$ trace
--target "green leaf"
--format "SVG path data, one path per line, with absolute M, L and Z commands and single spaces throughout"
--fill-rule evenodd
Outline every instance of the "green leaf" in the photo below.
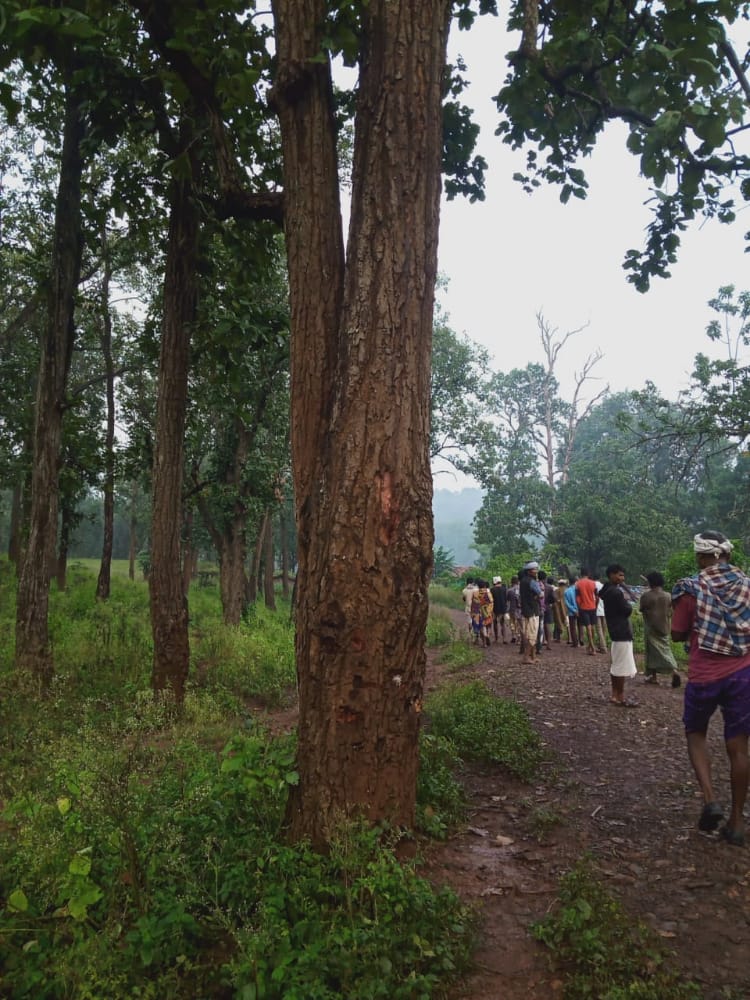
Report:
M 57 799 L 57 806 L 58 810 L 63 817 L 70 811 L 71 805 L 71 800 L 66 797 L 61 797 Z
M 91 859 L 84 856 L 78 855 L 72 859 L 68 867 L 68 870 L 70 874 L 81 876 L 87 876 L 91 869 Z
M 8 900 L 8 909 L 12 912 L 27 912 L 29 905 L 28 900 L 22 889 L 17 889 L 10 893 Z
M 91 885 L 73 897 L 68 901 L 68 909 L 71 916 L 78 921 L 86 919 L 88 907 L 99 901 L 103 895 L 102 891 L 96 886 Z

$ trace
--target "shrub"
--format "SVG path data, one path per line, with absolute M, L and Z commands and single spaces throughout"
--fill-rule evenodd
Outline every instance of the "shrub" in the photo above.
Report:
M 431 732 L 451 739 L 461 757 L 500 763 L 523 780 L 529 780 L 535 775 L 544 756 L 540 739 L 531 727 L 528 715 L 522 707 L 515 703 L 495 696 L 482 682 L 477 681 L 464 685 L 450 685 L 442 688 L 430 696 L 426 704 Z
M 263 874 L 258 908 L 237 935 L 237 953 L 229 967 L 237 996 L 270 1000 L 332 1000 L 345 996 L 362 1000 L 408 1000 L 432 997 L 441 982 L 454 978 L 467 965 L 472 939 L 473 917 L 450 890 L 436 890 L 417 875 L 412 864 L 399 862 L 388 845 L 381 842 L 378 832 L 345 825 L 334 839 L 329 857 L 322 857 L 303 846 L 276 846 L 257 862 Z
M 564 1000 L 700 1000 L 701 992 L 696 984 L 684 980 L 680 974 L 669 969 L 663 952 L 654 945 L 654 932 L 625 913 L 620 905 L 595 878 L 590 859 L 584 858 L 560 880 L 558 908 L 542 921 L 531 926 L 533 935 L 550 948 L 555 964 L 565 975 Z

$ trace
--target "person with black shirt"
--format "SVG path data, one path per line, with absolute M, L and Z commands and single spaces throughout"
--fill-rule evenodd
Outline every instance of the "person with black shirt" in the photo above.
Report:
M 522 646 L 521 651 L 525 656 L 524 662 L 530 664 L 535 662 L 536 654 L 536 646 L 539 624 L 541 605 L 540 599 L 542 591 L 537 576 L 539 565 L 535 560 L 524 565 L 519 584 L 522 626 Z
M 612 564 L 605 570 L 606 580 L 598 594 L 604 604 L 605 618 L 611 642 L 610 652 L 611 658 L 610 672 L 611 686 L 610 702 L 618 706 L 633 707 L 638 702 L 625 698 L 625 678 L 636 676 L 637 671 L 633 651 L 633 635 L 630 619 L 632 612 L 632 604 L 627 595 L 624 587 L 625 571 L 621 564 Z
M 493 576 L 493 585 L 490 589 L 493 600 L 493 626 L 495 642 L 498 643 L 498 634 L 501 633 L 503 643 L 507 645 L 506 632 L 506 615 L 508 610 L 507 595 L 507 588 L 500 576 Z

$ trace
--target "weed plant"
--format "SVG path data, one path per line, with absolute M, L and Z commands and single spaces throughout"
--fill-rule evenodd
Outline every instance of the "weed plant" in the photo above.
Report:
M 526 711 L 514 702 L 497 697 L 480 680 L 463 685 L 447 685 L 429 696 L 426 707 L 431 733 L 452 739 L 458 755 L 464 758 L 499 763 L 522 780 L 530 780 L 535 776 L 544 757 L 540 738 L 533 729 Z
M 666 954 L 654 944 L 654 933 L 647 926 L 631 918 L 595 877 L 591 860 L 585 857 L 560 882 L 557 910 L 531 928 L 535 937 L 550 948 L 554 964 L 564 975 L 564 1000 L 699 1000 L 702 994 L 697 984 L 689 982 L 670 968 Z

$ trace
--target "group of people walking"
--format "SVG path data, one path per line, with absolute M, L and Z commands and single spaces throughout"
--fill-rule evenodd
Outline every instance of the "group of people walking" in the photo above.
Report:
M 632 610 L 638 603 L 643 619 L 645 656 L 644 671 L 647 684 L 658 684 L 659 675 L 670 676 L 672 688 L 682 684 L 671 643 L 683 642 L 688 650 L 688 671 L 683 716 L 689 755 L 704 801 L 697 827 L 706 833 L 718 830 L 725 841 L 737 847 L 745 844 L 744 807 L 749 783 L 748 740 L 750 733 L 750 578 L 728 561 L 733 545 L 721 532 L 707 531 L 694 536 L 693 545 L 699 573 L 678 581 L 670 594 L 664 590 L 664 576 L 657 571 L 647 574 L 648 589 L 638 597 L 625 583 L 625 569 L 617 562 L 607 566 L 603 583 L 587 570 L 553 584 L 536 561 L 527 562 L 507 588 L 498 575 L 491 581 L 469 578 L 462 594 L 470 633 L 476 642 L 489 646 L 491 641 L 517 643 L 525 663 L 534 663 L 539 652 L 555 641 L 586 648 L 588 655 L 608 652 L 604 624 L 609 635 L 611 704 L 626 707 L 638 704 L 625 696 L 626 680 L 638 674 L 633 651 Z M 707 742 L 709 720 L 719 706 L 723 713 L 725 742 L 730 768 L 731 805 L 728 817 L 714 796 Z

